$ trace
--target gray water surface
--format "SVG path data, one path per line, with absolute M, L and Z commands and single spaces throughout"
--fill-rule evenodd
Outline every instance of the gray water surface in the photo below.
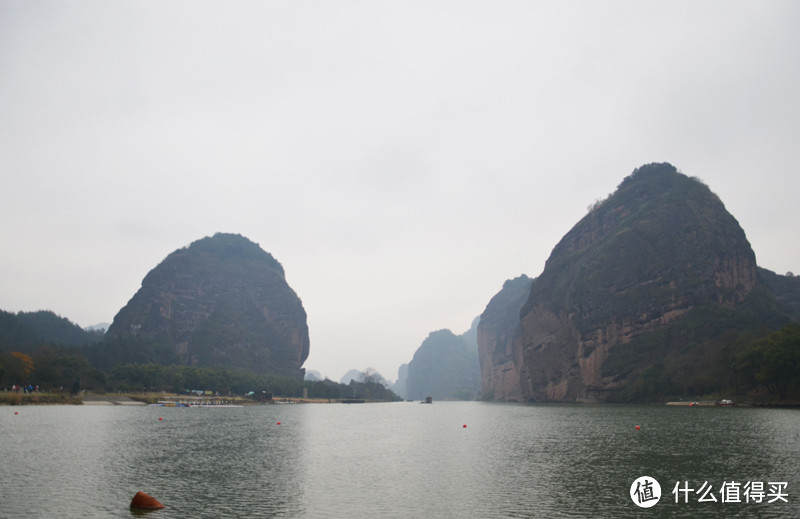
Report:
M 435 402 L 432 406 L 415 403 L 274 405 L 216 409 L 109 406 L 56 406 L 0 407 L 1 517 L 138 517 L 128 507 L 134 494 L 141 490 L 159 499 L 167 508 L 146 514 L 151 519 L 240 517 L 391 518 L 634 517 L 800 517 L 800 411 L 778 409 L 670 407 L 666 406 L 519 405 L 470 402 Z M 749 482 L 785 482 L 784 497 L 772 503 L 720 502 L 723 482 Z M 641 475 L 655 478 L 663 489 L 660 501 L 650 509 L 637 508 L 629 494 L 632 482 Z M 676 503 L 672 489 L 679 482 L 697 490 L 706 482 L 718 502 L 698 502 L 700 494 L 689 494 L 689 503 Z

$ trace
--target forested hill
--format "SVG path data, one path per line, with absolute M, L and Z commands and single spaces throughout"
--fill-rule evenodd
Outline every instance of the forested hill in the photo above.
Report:
M 104 334 L 99 331 L 88 331 L 66 318 L 61 317 L 50 311 L 20 312 L 16 314 L 0 310 L 0 351 L 4 352 L 17 351 L 25 353 L 30 352 L 43 345 L 58 346 L 75 346 L 93 344 L 102 341 Z
M 790 272 L 785 275 L 780 275 L 763 268 L 758 269 L 760 279 L 768 286 L 776 298 L 784 305 L 786 310 L 791 316 L 794 321 L 800 322 L 800 276 L 797 276 Z

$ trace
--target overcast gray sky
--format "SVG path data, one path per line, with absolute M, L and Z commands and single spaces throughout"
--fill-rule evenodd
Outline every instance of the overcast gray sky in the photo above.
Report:
M 241 233 L 280 260 L 308 315 L 312 351 L 305 366 L 337 380 L 349 369 L 373 367 L 391 380 L 431 331 L 446 328 L 462 333 L 509 277 L 539 275 L 553 247 L 597 199 L 605 198 L 636 166 L 665 160 L 708 184 L 744 228 L 761 266 L 780 273 L 800 271 L 797 200 L 800 192 L 800 1 L 393 1 L 56 1 L 0 0 L 0 309 L 13 312 L 49 309 L 83 326 L 111 320 L 139 288 L 143 277 L 172 251 L 218 231 Z

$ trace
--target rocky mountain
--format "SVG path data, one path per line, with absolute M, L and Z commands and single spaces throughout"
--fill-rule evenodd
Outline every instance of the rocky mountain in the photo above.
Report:
M 339 383 L 345 385 L 350 384 L 351 381 L 362 382 L 364 381 L 364 372 L 360 370 L 356 369 L 349 370 L 340 378 Z
M 470 348 L 477 351 L 478 347 L 478 342 L 477 338 L 478 332 L 478 328 L 480 321 L 480 316 L 474 318 L 469 330 L 463 333 L 461 336 L 465 341 Z
M 392 384 L 378 372 L 371 368 L 367 368 L 366 370 L 351 369 L 340 378 L 340 383 L 346 385 L 350 384 L 351 382 L 366 383 L 377 383 L 387 388 L 391 389 Z
M 725 346 L 734 334 L 777 327 L 787 320 L 781 306 L 759 275 L 754 254 L 741 227 L 716 195 L 701 181 L 682 175 L 671 164 L 648 164 L 624 179 L 613 195 L 599 203 L 561 239 L 552 252 L 541 275 L 531 285 L 527 299 L 521 307 L 512 345 L 504 348 L 499 336 L 507 339 L 511 323 L 498 316 L 490 319 L 478 341 L 482 359 L 490 364 L 483 367 L 484 391 L 500 399 L 567 401 L 584 400 L 641 400 L 668 393 L 701 393 L 715 388 L 723 374 Z M 517 302 L 509 295 L 506 305 L 510 320 Z M 501 311 L 499 300 L 490 309 Z M 520 380 L 517 392 L 512 381 Z
M 252 371 L 259 374 L 272 374 L 302 378 L 302 365 L 309 353 L 309 338 L 305 311 L 299 298 L 287 283 L 281 264 L 256 244 L 239 235 L 219 233 L 199 240 L 172 253 L 146 275 L 139 290 L 123 309 L 119 311 L 107 332 L 107 342 L 129 345 L 146 344 L 167 360 L 195 366 L 223 366 Z M 129 352 L 128 359 L 137 357 Z
M 458 336 L 446 329 L 433 332 L 425 339 L 415 353 L 408 367 L 405 398 L 420 400 L 430 396 L 437 400 L 448 399 L 468 400 L 478 398 L 480 391 L 480 370 L 477 353 L 463 336 Z
M 322 381 L 325 379 L 324 378 L 320 372 L 315 370 L 310 370 L 306 369 L 305 372 L 304 376 L 304 380 L 309 381 Z
M 505 282 L 500 292 L 493 297 L 480 317 L 477 329 L 477 342 L 479 347 L 482 387 L 482 398 L 489 400 L 518 400 L 522 397 L 520 376 L 522 360 L 513 347 L 514 339 L 519 327 L 519 311 L 528 298 L 533 280 L 524 274 L 514 279 Z

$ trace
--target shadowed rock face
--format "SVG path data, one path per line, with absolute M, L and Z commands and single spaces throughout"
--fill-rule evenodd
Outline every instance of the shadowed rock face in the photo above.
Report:
M 519 314 L 521 308 L 528 298 L 533 280 L 524 275 L 505 282 L 501 291 L 493 297 L 480 317 L 477 333 L 481 369 L 482 397 L 489 400 L 514 401 L 521 399 L 522 359 L 513 348 L 515 335 L 520 331 Z
M 107 337 L 136 336 L 145 337 L 157 345 L 166 345 L 178 360 L 186 365 L 236 367 L 259 373 L 303 377 L 302 365 L 309 353 L 309 339 L 305 313 L 301 301 L 286 282 L 282 266 L 256 244 L 241 236 L 230 234 L 217 234 L 192 243 L 189 247 L 175 251 L 146 275 L 140 289 L 115 318 L 107 333 Z
M 499 338 L 482 352 L 484 386 L 494 386 L 495 398 L 571 401 L 587 398 L 605 400 L 627 385 L 643 366 L 676 355 L 682 345 L 664 339 L 657 350 L 649 351 L 638 338 L 676 322 L 697 308 L 718 307 L 736 309 L 758 285 L 755 256 L 738 222 L 725 209 L 721 201 L 704 184 L 679 173 L 670 164 L 652 164 L 640 168 L 622 182 L 614 194 L 596 207 L 571 229 L 555 247 L 541 275 L 532 283 L 529 295 L 519 314 L 519 326 L 511 348 L 501 346 Z M 517 396 L 510 381 L 519 376 L 520 384 Z M 506 381 L 498 384 L 498 376 Z

